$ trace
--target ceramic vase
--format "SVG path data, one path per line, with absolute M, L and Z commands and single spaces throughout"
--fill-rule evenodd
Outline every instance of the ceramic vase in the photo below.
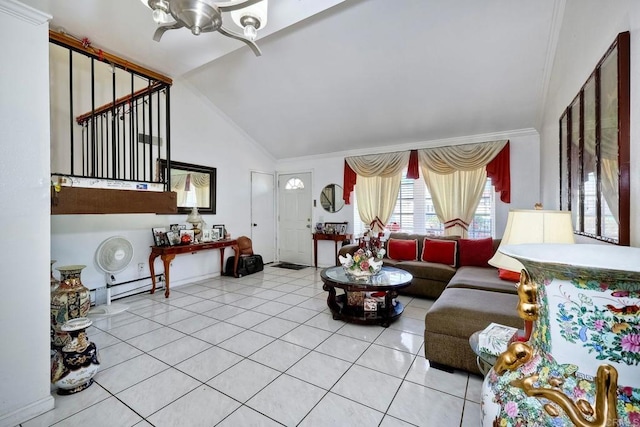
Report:
M 59 285 L 60 282 L 54 277 L 53 272 L 53 265 L 58 261 L 56 260 L 51 260 L 50 263 L 50 291 L 52 292 L 56 290 Z
M 69 320 L 80 317 L 85 317 L 90 308 L 90 291 L 81 283 L 81 271 L 86 267 L 83 265 L 70 265 L 68 266 L 62 266 L 57 268 L 61 275 L 60 283 L 56 290 L 51 293 L 51 332 L 52 346 L 55 348 L 61 348 L 69 341 L 69 337 L 67 333 L 62 330 L 62 325 Z
M 76 393 L 88 388 L 93 382 L 93 378 L 97 372 L 100 364 L 97 349 L 94 343 L 89 341 L 86 334 L 86 329 L 93 323 L 89 318 L 81 317 L 66 321 L 61 328 L 69 335 L 70 339 L 61 349 L 56 352 L 52 360 L 51 373 L 51 382 L 58 387 L 58 394 L 65 395 Z
M 640 249 L 607 245 L 518 245 L 501 247 L 502 252 L 521 261 L 525 268 L 518 288 L 520 317 L 533 322 L 532 334 L 527 342 L 514 342 L 500 356 L 484 380 L 482 394 L 483 426 L 640 426 Z

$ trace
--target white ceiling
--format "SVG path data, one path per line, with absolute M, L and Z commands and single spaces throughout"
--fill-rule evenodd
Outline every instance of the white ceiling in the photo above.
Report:
M 214 33 L 194 36 L 186 28 L 167 32 L 159 44 L 151 39 L 155 27 L 148 9 L 138 0 L 21 0 L 54 16 L 50 28 L 63 27 L 70 35 L 89 38 L 97 46 L 175 78 L 182 77 L 277 159 L 352 150 L 538 127 L 547 75 L 551 66 L 563 0 L 269 0 L 269 25 L 259 33 L 257 42 L 263 53 L 258 58 L 242 43 Z

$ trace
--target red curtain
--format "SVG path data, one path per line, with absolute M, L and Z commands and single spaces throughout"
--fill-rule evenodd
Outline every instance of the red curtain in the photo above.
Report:
M 500 200 L 505 203 L 510 203 L 510 142 L 507 141 L 506 145 L 494 159 L 486 165 L 486 169 L 487 175 L 491 180 L 496 192 L 500 192 Z
M 406 178 L 418 179 L 420 177 L 419 175 L 418 152 L 417 150 L 411 150 L 410 153 L 409 163 L 408 166 Z
M 356 183 L 357 177 L 356 173 L 354 172 L 345 159 L 344 164 L 343 190 L 343 199 L 346 205 L 350 205 L 350 197 L 354 187 Z

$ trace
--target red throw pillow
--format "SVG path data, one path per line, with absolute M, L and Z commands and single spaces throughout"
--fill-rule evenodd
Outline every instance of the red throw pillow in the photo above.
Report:
M 509 270 L 499 268 L 498 270 L 499 276 L 500 279 L 515 282 L 519 282 L 520 280 L 520 273 Z
M 456 263 L 457 240 L 441 240 L 425 238 L 424 240 L 422 256 L 422 261 L 444 264 L 455 267 Z
M 489 267 L 488 261 L 494 255 L 493 243 L 493 239 L 489 237 L 490 238 L 478 239 L 458 239 L 459 259 L 459 266 L 468 266 Z
M 387 254 L 388 258 L 395 260 L 400 261 L 406 260 L 413 261 L 417 260 L 417 249 L 418 245 L 417 240 L 394 239 L 392 238 L 388 240 L 387 249 Z

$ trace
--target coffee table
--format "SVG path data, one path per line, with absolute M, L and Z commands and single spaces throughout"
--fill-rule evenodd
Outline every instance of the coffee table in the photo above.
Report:
M 342 267 L 333 267 L 322 270 L 321 277 L 324 283 L 323 289 L 328 292 L 327 303 L 335 320 L 340 319 L 349 322 L 361 324 L 378 324 L 387 327 L 402 314 L 404 307 L 400 301 L 396 301 L 397 291 L 410 285 L 412 278 L 411 274 L 403 270 L 392 267 L 382 267 L 381 273 L 362 279 L 357 279 L 347 275 Z M 360 303 L 350 304 L 349 301 L 359 301 L 362 292 L 370 292 L 381 293 L 379 308 L 374 311 L 367 311 Z M 344 289 L 345 293 L 336 296 L 336 288 Z

